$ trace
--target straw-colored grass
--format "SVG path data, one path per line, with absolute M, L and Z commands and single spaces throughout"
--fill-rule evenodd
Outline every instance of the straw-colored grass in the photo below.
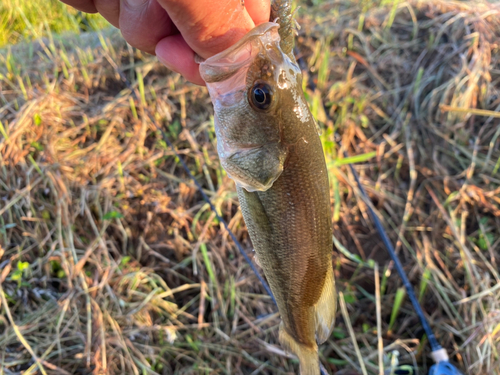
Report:
M 190 84 L 161 66 L 154 59 L 126 46 L 116 31 L 107 31 L 101 35 L 88 35 L 63 43 L 44 38 L 31 48 L 20 45 L 0 52 L 0 352 L 1 374 L 281 374 L 297 372 L 297 361 L 283 352 L 277 341 L 279 315 L 265 292 L 149 117 L 152 113 L 249 254 L 251 247 L 232 184 L 220 167 L 216 152 L 211 105 L 205 89 Z M 493 4 L 461 1 L 344 1 L 306 3 L 299 14 L 298 48 L 307 61 L 319 91 L 306 93 L 313 112 L 320 121 L 330 175 L 335 239 L 335 270 L 342 299 L 334 334 L 321 348 L 321 361 L 332 374 L 394 374 L 413 366 L 414 373 L 426 374 L 432 362 L 423 332 L 374 227 L 346 163 L 353 161 L 374 207 L 378 210 L 439 340 L 465 375 L 499 373 L 500 295 L 498 267 L 500 243 L 500 49 L 500 8 Z M 343 148 L 354 158 L 342 159 Z M 123 80 L 121 74 L 131 83 L 132 91 Z

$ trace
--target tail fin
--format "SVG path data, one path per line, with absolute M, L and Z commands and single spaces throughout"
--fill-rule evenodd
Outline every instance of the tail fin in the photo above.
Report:
M 279 339 L 281 344 L 285 350 L 290 352 L 294 354 L 298 357 L 300 364 L 300 375 L 319 375 L 320 371 L 318 353 L 318 348 L 316 344 L 312 347 L 307 346 L 297 342 L 286 330 L 284 326 L 283 322 L 281 322 L 279 332 Z
M 316 337 L 318 344 L 321 344 L 329 338 L 334 327 L 336 313 L 337 297 L 333 272 L 333 268 L 330 268 L 327 275 L 323 288 L 322 293 L 315 307 Z
M 329 337 L 334 327 L 337 301 L 337 297 L 333 272 L 332 268 L 330 268 L 327 275 L 323 288 L 322 293 L 317 303 L 311 308 L 314 312 L 313 317 L 315 326 L 316 340 L 318 344 L 325 342 Z M 286 330 L 283 322 L 280 323 L 279 338 L 281 344 L 285 350 L 294 354 L 298 357 L 300 364 L 300 375 L 320 375 L 320 364 L 318 354 L 318 347 L 316 343 L 310 346 L 297 342 Z

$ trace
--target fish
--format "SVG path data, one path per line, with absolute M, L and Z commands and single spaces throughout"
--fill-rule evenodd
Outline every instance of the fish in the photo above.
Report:
M 206 84 L 214 109 L 214 120 L 218 153 L 222 167 L 235 182 L 240 206 L 258 262 L 261 266 L 275 298 L 280 315 L 279 340 L 283 348 L 299 357 L 300 375 L 316 375 L 321 372 L 317 346 L 326 341 L 334 328 L 337 299 L 332 261 L 333 241 L 331 207 L 328 174 L 317 124 L 308 107 L 302 88 L 302 74 L 293 54 L 293 23 L 290 1 L 277 0 L 272 3 L 270 21 L 257 26 L 231 47 L 201 62 L 200 73 Z

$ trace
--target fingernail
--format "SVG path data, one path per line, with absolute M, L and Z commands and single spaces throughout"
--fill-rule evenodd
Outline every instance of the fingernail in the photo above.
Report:
M 150 0 L 124 0 L 127 4 L 128 5 L 133 8 L 135 7 L 139 7 L 144 5 L 145 3 L 149 1 Z

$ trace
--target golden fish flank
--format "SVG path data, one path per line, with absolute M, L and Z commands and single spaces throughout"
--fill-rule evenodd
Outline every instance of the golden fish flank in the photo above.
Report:
M 277 302 L 282 321 L 280 328 L 280 342 L 285 348 L 298 356 L 302 375 L 319 375 L 318 345 L 329 337 L 334 324 L 336 301 L 331 255 L 333 249 L 328 177 L 322 148 L 314 120 L 305 101 L 301 86 L 301 72 L 292 56 L 281 51 L 277 24 L 270 22 L 254 28 L 238 44 L 200 64 L 200 71 L 207 85 L 214 106 L 215 128 L 218 141 L 218 151 L 222 165 L 236 183 L 241 208 L 254 248 Z

